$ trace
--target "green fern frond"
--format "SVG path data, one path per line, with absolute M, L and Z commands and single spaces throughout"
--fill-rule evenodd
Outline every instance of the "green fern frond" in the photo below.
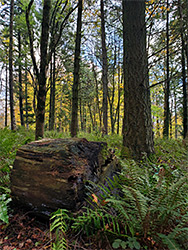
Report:
M 70 219 L 68 215 L 68 211 L 64 209 L 58 209 L 57 211 L 53 213 L 51 217 L 50 232 L 55 232 L 55 242 L 53 242 L 52 246 L 52 250 L 63 250 L 67 249 L 67 245 L 66 234 L 67 228 L 66 219 Z
M 171 250 L 183 250 L 179 244 L 172 238 L 171 239 L 170 235 L 159 234 L 158 232 L 158 236 L 161 238 L 163 243 Z

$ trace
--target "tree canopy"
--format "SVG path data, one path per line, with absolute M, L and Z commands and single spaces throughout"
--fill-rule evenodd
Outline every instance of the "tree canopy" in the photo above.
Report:
M 96 1 L 92 0 L 83 2 L 81 29 L 77 31 L 78 1 L 74 0 L 66 1 L 59 0 L 45 1 L 33 1 L 18 0 L 14 3 L 13 30 L 13 40 L 9 40 L 10 34 L 9 30 L 11 10 L 9 1 L 1 1 L 0 14 L 0 44 L 1 56 L 0 60 L 1 92 L 1 126 L 12 124 L 13 117 L 10 121 L 9 115 L 13 116 L 15 111 L 16 126 L 25 126 L 36 129 L 36 138 L 43 137 L 44 130 L 70 131 L 72 115 L 75 111 L 78 117 L 71 135 L 76 135 L 75 130 L 107 134 L 120 134 L 132 127 L 128 117 L 135 112 L 134 121 L 139 120 L 139 108 L 143 103 L 141 91 L 136 86 L 130 98 L 133 103 L 131 110 L 126 113 L 124 111 L 128 105 L 130 93 L 129 85 L 133 86 L 129 80 L 134 78 L 141 82 L 135 74 L 134 69 L 138 72 L 139 69 L 149 80 L 144 93 L 148 92 L 148 101 L 147 105 L 152 119 L 150 123 L 155 137 L 163 136 L 187 138 L 187 66 L 188 31 L 187 23 L 188 13 L 186 0 L 169 0 L 147 1 L 143 10 L 145 14 L 145 30 L 140 30 L 145 36 L 144 40 L 146 63 L 143 70 L 134 46 L 126 47 L 123 53 L 123 40 L 130 39 L 133 45 L 137 38 L 133 36 L 134 30 L 134 20 L 128 19 L 128 13 L 123 17 L 123 3 L 128 7 L 130 1 Z M 72 88 L 75 77 L 74 68 L 74 59 L 79 57 L 79 70 L 76 74 L 79 80 L 76 88 L 77 100 L 76 109 L 72 106 L 74 98 Z M 134 55 L 134 62 L 138 64 L 137 71 L 132 62 L 131 79 L 123 68 L 128 61 L 127 57 L 130 52 Z M 10 59 L 11 43 L 13 47 L 13 92 L 7 83 L 11 80 L 10 74 L 6 78 L 6 72 L 12 70 L 8 63 Z M 75 45 L 79 34 L 81 36 L 80 53 L 76 55 Z M 126 31 L 133 24 L 132 37 L 128 38 L 128 34 L 123 35 L 123 26 Z M 134 105 L 134 101 L 138 103 L 140 98 L 141 105 Z M 10 110 L 8 101 L 9 95 L 10 90 Z M 141 116 L 147 119 L 144 111 Z M 139 98 L 136 98 L 137 94 L 141 94 Z M 140 1 L 134 1 L 136 5 Z M 134 129 L 138 131 L 138 127 Z

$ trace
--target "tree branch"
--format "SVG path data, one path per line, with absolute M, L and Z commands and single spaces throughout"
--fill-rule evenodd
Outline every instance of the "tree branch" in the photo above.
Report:
M 56 48 L 56 46 L 57 46 L 62 35 L 63 30 L 65 26 L 66 22 L 71 14 L 73 13 L 78 6 L 78 3 L 74 8 L 73 7 L 65 17 L 60 26 L 59 34 L 57 38 L 56 37 L 56 41 L 54 41 L 54 37 L 52 37 L 50 45 L 49 53 L 48 58 L 48 62 L 50 61 L 54 48 Z M 64 7 L 63 10 L 65 9 Z

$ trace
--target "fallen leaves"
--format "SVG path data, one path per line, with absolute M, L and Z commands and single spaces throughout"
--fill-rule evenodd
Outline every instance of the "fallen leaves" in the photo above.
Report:
M 18 213 L 12 216 L 11 216 L 9 221 L 9 225 L 5 227 L 2 225 L 0 225 L 0 249 L 3 250 L 40 250 L 44 249 L 48 250 L 51 249 L 50 238 L 49 230 L 47 225 L 38 221 L 33 218 L 30 217 L 26 214 L 22 214 Z

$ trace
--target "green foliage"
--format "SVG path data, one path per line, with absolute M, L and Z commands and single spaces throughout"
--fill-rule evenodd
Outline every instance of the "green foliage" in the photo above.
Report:
M 156 247 L 159 249 L 167 248 L 172 249 L 188 249 L 188 231 L 187 227 L 188 215 L 188 182 L 187 169 L 188 165 L 187 156 L 187 148 L 183 146 L 181 141 L 177 140 L 169 140 L 157 139 L 155 143 L 155 154 L 148 159 L 145 157 L 140 163 L 130 159 L 120 159 L 122 167 L 121 173 L 105 183 L 99 185 L 93 184 L 88 199 L 89 207 L 82 208 L 82 212 L 72 217 L 69 216 L 67 211 L 60 209 L 52 215 L 50 231 L 55 238 L 52 237 L 52 249 L 56 250 L 68 248 L 67 233 L 68 228 L 77 233 L 95 237 L 96 233 L 105 234 L 114 248 L 131 249 L 152 248 Z M 15 132 L 11 131 L 6 128 L 0 130 L 0 212 L 0 220 L 8 224 L 8 217 L 7 206 L 10 201 L 9 195 L 10 191 L 9 186 L 9 173 L 18 148 L 22 145 L 34 140 L 34 132 L 26 130 L 22 128 Z M 103 137 L 99 134 L 83 134 L 78 135 L 92 141 L 102 141 L 107 142 L 108 146 L 114 149 L 117 155 L 122 157 L 121 152 L 122 138 L 116 135 Z M 45 132 L 45 137 L 54 138 L 60 138 L 69 137 L 69 134 L 58 133 L 54 131 Z
M 88 235 L 95 235 L 98 231 L 112 235 L 109 239 L 116 239 L 112 244 L 115 249 L 123 245 L 132 249 L 140 249 L 141 247 L 162 247 L 166 246 L 173 250 L 172 245 L 179 247 L 179 249 L 187 247 L 188 241 L 187 235 L 186 237 L 188 216 L 188 175 L 184 173 L 181 169 L 173 167 L 169 164 L 164 162 L 158 165 L 154 162 L 145 159 L 140 164 L 132 160 L 121 160 L 122 170 L 118 178 L 117 176 L 112 180 L 107 180 L 105 185 L 95 185 L 94 193 L 90 199 L 90 208 L 85 208 L 85 211 L 75 219 L 72 228 L 78 232 Z
M 110 225 L 112 225 L 114 233 L 117 233 L 115 232 L 119 231 L 119 227 L 117 223 L 116 218 L 112 217 L 105 209 L 101 208 L 96 208 L 95 210 L 88 208 L 83 208 L 87 211 L 84 211 L 82 214 L 75 218 L 75 219 L 71 227 L 75 232 L 83 233 L 87 235 L 87 236 L 94 235 L 100 230 L 107 231 L 108 231 L 109 224 Z
M 112 247 L 116 249 L 120 247 L 123 249 L 127 249 L 127 247 L 131 249 L 139 249 L 141 248 L 140 244 L 135 237 L 130 237 L 126 240 L 128 241 L 124 241 L 120 239 L 117 239 L 113 242 Z
M 167 140 L 159 138 L 155 141 L 155 155 L 153 155 L 153 159 L 152 159 L 156 164 L 157 162 L 160 164 L 167 163 L 168 165 L 173 167 L 173 166 L 178 169 L 184 170 L 184 166 L 185 166 L 185 170 L 188 164 L 187 159 L 187 148 L 182 145 L 182 140 L 178 140 L 170 139 Z
M 117 239 L 113 242 L 112 247 L 116 249 L 120 247 L 124 249 L 125 249 L 126 245 L 126 242 L 120 239 Z
M 172 234 L 166 235 L 162 234 L 158 234 L 160 238 L 161 238 L 163 243 L 171 250 L 180 250 L 182 249 L 172 237 L 169 236 Z
M 0 170 L 6 172 L 8 172 L 11 165 L 12 165 L 15 158 L 16 152 L 18 148 L 25 144 L 34 140 L 34 132 L 29 130 L 29 131 L 23 128 L 20 128 L 16 131 L 12 131 L 7 128 L 3 129 L 0 129 Z
M 80 138 L 85 138 L 89 141 L 95 141 L 106 142 L 108 146 L 108 148 L 112 148 L 116 153 L 116 155 L 120 156 L 121 155 L 122 141 L 122 136 L 116 134 L 110 135 L 106 135 L 102 136 L 102 133 L 95 131 L 91 133 L 86 133 L 80 132 L 78 136 Z
M 8 204 L 11 200 L 11 198 L 7 198 L 9 197 L 5 194 L 1 194 L 3 195 L 0 195 L 0 221 L 3 221 L 4 223 L 8 223 L 8 211 L 7 206 Z
M 67 219 L 70 219 L 67 212 L 68 212 L 67 210 L 63 209 L 58 209 L 57 211 L 52 214 L 51 219 L 50 232 L 55 232 L 55 240 L 52 244 L 52 249 L 55 250 L 62 250 L 67 249 L 67 245 L 68 245 L 66 238 L 67 225 L 66 222 Z
M 11 201 L 10 194 L 10 190 L 9 186 L 10 182 L 9 178 L 9 174 L 12 168 L 13 162 L 15 158 L 17 149 L 24 144 L 25 144 L 33 140 L 34 140 L 34 134 L 32 131 L 28 131 L 22 128 L 21 128 L 16 131 L 12 131 L 7 128 L 3 129 L 0 129 L 0 220 L 6 223 L 8 223 L 8 209 L 7 204 Z
M 51 139 L 55 138 L 53 139 L 58 138 L 69 138 L 70 136 L 70 134 L 69 133 L 65 133 L 59 132 L 55 130 L 51 130 L 53 131 L 47 131 L 44 133 L 44 137 L 47 138 L 53 138 Z

